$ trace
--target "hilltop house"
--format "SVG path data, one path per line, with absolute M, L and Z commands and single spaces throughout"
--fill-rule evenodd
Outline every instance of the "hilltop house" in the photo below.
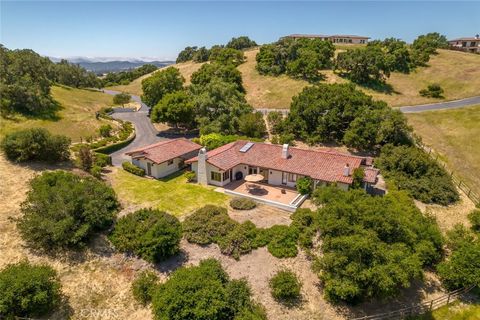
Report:
M 376 183 L 379 171 L 372 167 L 370 158 L 349 155 L 332 150 L 316 151 L 290 147 L 286 144 L 282 146 L 277 145 L 244 141 L 236 141 L 207 152 L 205 148 L 200 149 L 199 155 L 185 162 L 192 165 L 192 169 L 196 174 L 198 183 L 205 185 L 225 186 L 234 181 L 242 180 L 248 174 L 261 174 L 264 178 L 263 183 L 271 185 L 295 187 L 298 179 L 302 177 L 310 177 L 314 183 L 314 187 L 335 183 L 341 188 L 346 190 L 353 182 L 352 174 L 355 169 L 363 167 L 365 173 L 364 182 L 366 188 Z
M 147 175 L 156 178 L 161 178 L 169 175 L 185 167 L 185 161 L 194 157 L 202 147 L 199 145 L 189 140 L 183 138 L 166 140 L 125 153 L 130 156 L 133 164 L 144 169 Z
M 304 38 L 311 39 L 315 39 L 328 40 L 338 44 L 364 44 L 368 43 L 369 37 L 353 35 L 330 35 L 298 34 L 293 34 L 283 37 L 284 38 L 299 39 Z
M 480 35 L 477 34 L 475 37 L 467 37 L 450 40 L 448 41 L 451 47 L 454 49 L 470 52 L 475 53 L 480 53 Z

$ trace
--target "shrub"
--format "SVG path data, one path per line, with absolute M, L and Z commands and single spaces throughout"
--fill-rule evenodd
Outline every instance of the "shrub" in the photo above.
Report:
M 127 93 L 123 93 L 124 92 L 114 95 L 113 99 L 113 103 L 116 104 L 121 104 L 122 106 L 127 103 L 129 103 L 131 99 L 131 95 Z M 130 82 L 129 80 L 127 84 Z
M 164 212 L 154 209 L 142 209 L 121 218 L 117 223 L 109 238 L 117 249 L 123 252 L 132 252 L 144 259 L 152 263 L 161 261 L 175 254 L 179 251 L 179 244 L 182 236 L 181 225 L 177 218 Z
M 230 201 L 230 205 L 233 209 L 242 210 L 250 210 L 256 207 L 256 202 L 252 200 L 247 198 L 243 198 L 237 197 L 238 198 L 234 198 Z
M 133 296 L 134 296 L 135 300 L 145 306 L 152 301 L 152 297 L 158 285 L 158 277 L 155 272 L 151 271 L 142 271 L 136 278 L 133 282 L 131 287 Z
M 196 180 L 196 176 L 195 172 L 191 171 L 186 171 L 184 174 L 184 175 L 187 180 L 187 182 L 194 182 Z
M 95 165 L 90 169 L 90 172 L 95 178 L 99 179 L 101 178 L 102 168 L 102 167 Z
M 299 235 L 298 231 L 296 228 L 283 225 L 276 225 L 267 230 L 269 241 L 267 248 L 269 252 L 274 256 L 278 258 L 292 257 L 296 256 L 298 252 L 297 247 L 297 242 Z
M 419 91 L 419 93 L 421 96 L 434 98 L 443 98 L 444 89 L 439 85 L 437 84 L 430 84 L 432 85 L 428 85 L 427 89 L 423 89 Z
M 102 137 L 109 137 L 111 136 L 112 126 L 109 124 L 105 124 L 101 126 L 100 125 L 99 132 Z
M 55 271 L 50 267 L 46 265 L 32 265 L 25 261 L 15 264 L 7 265 L 0 273 L 0 314 L 8 319 L 18 317 L 39 317 L 51 312 L 59 305 L 61 298 L 61 286 Z
M 33 179 L 30 183 L 31 188 L 27 195 L 27 199 L 21 204 L 22 217 L 18 219 L 17 226 L 23 239 L 33 248 L 46 250 L 70 247 L 82 247 L 96 231 L 104 230 L 111 225 L 119 205 L 113 189 L 96 179 L 89 177 L 83 177 L 64 171 L 54 171 L 52 172 L 45 172 Z
M 254 113 L 247 113 L 242 115 L 239 119 L 239 131 L 243 134 L 249 137 L 258 138 L 263 138 L 266 133 L 266 129 L 265 122 L 263 118 L 263 114 L 260 112 L 256 112 Z
M 278 139 L 279 144 L 288 144 L 291 146 L 295 146 L 295 135 L 292 133 L 281 133 Z
M 127 161 L 126 161 L 122 163 L 122 168 L 128 172 L 129 172 L 138 176 L 145 176 L 145 170 L 142 168 L 138 167 L 131 163 Z
M 248 253 L 253 249 L 255 249 L 266 244 L 265 238 L 263 234 L 263 230 L 257 228 L 251 221 L 247 221 L 241 224 L 237 224 L 232 231 L 231 231 L 226 235 L 218 240 L 218 244 L 222 253 L 228 255 L 232 256 L 236 259 L 239 259 L 242 254 Z
M 448 290 L 453 290 L 472 285 L 480 285 L 480 241 L 478 241 L 467 243 L 454 250 L 450 258 L 438 265 L 437 270 L 443 284 Z
M 194 142 L 198 143 L 205 147 L 209 150 L 212 150 L 229 143 L 239 140 L 262 141 L 262 139 L 250 138 L 245 136 L 233 135 L 225 135 L 217 133 L 210 133 L 199 136 L 201 137 L 197 140 L 194 140 Z
M 79 148 L 78 153 L 78 163 L 81 168 L 86 171 L 89 171 L 93 164 L 93 156 L 91 151 L 89 147 L 85 145 L 83 145 Z
M 68 160 L 70 155 L 69 147 L 71 142 L 70 138 L 60 135 L 53 135 L 45 129 L 41 128 L 31 128 L 10 133 L 5 136 L 2 141 L 0 147 L 8 159 L 12 161 L 22 162 L 29 161 L 47 161 L 51 162 Z
M 307 177 L 304 177 L 297 179 L 296 186 L 297 191 L 302 195 L 310 194 L 312 191 L 313 184 L 311 178 Z
M 471 223 L 473 231 L 480 232 L 480 210 L 478 209 L 474 209 L 468 216 L 468 218 Z
M 211 205 L 207 205 L 197 210 L 184 220 L 183 225 L 184 236 L 189 242 L 203 245 L 215 242 L 222 237 L 226 235 L 231 231 L 232 231 L 237 223 L 230 218 L 229 217 L 225 208 Z
M 93 164 L 96 166 L 103 167 L 107 167 L 105 166 L 111 165 L 111 157 L 108 155 L 100 153 L 95 152 L 93 156 L 94 158 Z
M 274 134 L 279 132 L 280 127 L 283 120 L 283 115 L 281 112 L 277 111 L 272 111 L 267 114 L 267 121 L 269 125 L 271 132 L 274 133 Z
M 298 209 L 289 217 L 293 220 L 291 226 L 299 230 L 299 237 L 298 241 L 300 246 L 305 249 L 311 248 L 313 245 L 313 241 L 312 239 L 317 231 L 317 224 L 315 214 L 312 210 L 308 209 Z
M 269 284 L 271 289 L 271 293 L 273 297 L 277 300 L 284 302 L 292 302 L 296 300 L 300 297 L 300 292 L 302 285 L 295 274 L 287 269 L 279 271 L 270 279 Z
M 152 303 L 155 320 L 179 320 L 202 319 L 214 320 L 231 319 L 238 319 L 237 315 L 247 319 L 247 315 L 254 315 L 249 319 L 266 319 L 262 308 L 252 302 L 250 298 L 250 290 L 245 281 L 239 280 L 230 281 L 228 276 L 216 259 L 201 260 L 199 266 L 182 267 L 174 271 L 165 283 L 161 284 L 154 294 Z

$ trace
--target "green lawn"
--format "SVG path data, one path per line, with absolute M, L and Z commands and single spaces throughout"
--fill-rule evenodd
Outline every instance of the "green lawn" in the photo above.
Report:
M 480 320 L 480 304 L 476 303 L 472 304 L 463 304 L 457 302 L 440 308 L 430 313 L 419 316 L 412 318 L 408 318 L 411 320 Z
M 473 188 L 480 193 L 480 105 L 472 107 L 448 110 L 423 112 L 414 114 L 407 114 L 408 120 L 413 127 L 416 133 L 420 135 L 425 143 L 436 150 L 448 164 L 449 168 L 455 172 L 460 176 Z
M 198 208 L 208 204 L 219 205 L 225 205 L 228 198 L 227 195 L 214 191 L 212 187 L 206 187 L 191 183 L 187 183 L 186 178 L 180 172 L 163 179 L 158 180 L 140 177 L 131 174 L 121 169 L 117 169 L 109 175 L 114 189 L 120 199 L 125 201 L 130 204 L 144 205 L 154 207 L 167 212 L 178 216 L 189 213 Z
M 51 89 L 51 96 L 59 103 L 60 108 L 56 113 L 56 119 L 39 119 L 31 117 L 27 117 L 17 114 L 10 118 L 6 119 L 0 118 L 0 136 L 16 130 L 35 127 L 42 127 L 47 129 L 53 133 L 67 135 L 74 141 L 79 141 L 81 137 L 94 136 L 98 135 L 98 128 L 104 123 L 108 122 L 104 120 L 97 120 L 95 117 L 95 112 L 106 106 L 111 106 L 113 102 L 112 96 L 100 92 L 66 87 L 53 86 Z

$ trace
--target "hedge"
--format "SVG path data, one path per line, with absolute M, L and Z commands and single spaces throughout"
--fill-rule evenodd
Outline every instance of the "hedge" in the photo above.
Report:
M 110 154 L 123 148 L 130 144 L 135 138 L 136 137 L 136 133 L 134 132 L 132 136 L 126 140 L 116 143 L 103 147 L 97 148 L 92 151 L 94 151 L 98 153 L 105 154 Z
M 139 167 L 138 167 L 127 161 L 126 161 L 122 163 L 122 165 L 123 169 L 133 174 L 140 176 L 144 176 L 145 174 L 145 170 Z

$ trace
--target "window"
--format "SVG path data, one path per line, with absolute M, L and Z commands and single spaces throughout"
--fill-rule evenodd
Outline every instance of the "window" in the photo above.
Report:
M 255 167 L 249 167 L 249 174 L 257 174 L 257 168 Z
M 223 181 L 225 181 L 229 179 L 230 179 L 230 169 L 229 171 L 225 171 L 223 174 Z
M 172 160 L 168 160 L 167 162 L 167 166 L 169 166 L 173 164 L 174 162 L 173 158 Z
M 295 182 L 296 180 L 296 175 L 291 173 L 289 173 L 288 176 L 288 181 L 291 182 Z
M 212 171 L 211 174 L 211 180 L 214 181 L 221 181 L 221 173 Z

